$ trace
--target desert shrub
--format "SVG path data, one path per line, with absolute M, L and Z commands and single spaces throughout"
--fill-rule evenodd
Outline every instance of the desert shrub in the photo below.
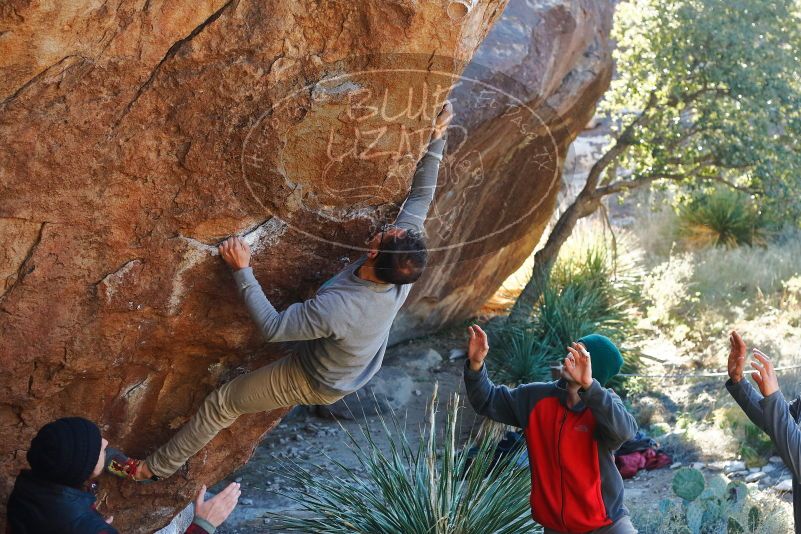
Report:
M 551 379 L 550 362 L 557 359 L 555 355 L 547 350 L 543 343 L 539 333 L 529 325 L 505 325 L 492 331 L 493 340 L 491 344 L 491 350 L 489 355 L 490 367 L 494 379 L 498 382 L 513 385 L 535 382 L 547 381 Z
M 693 289 L 698 292 L 704 304 L 710 306 L 717 306 L 721 303 L 736 302 L 778 292 L 784 288 L 784 282 L 800 272 L 798 258 L 801 253 L 801 236 L 795 232 L 788 232 L 779 239 L 770 243 L 765 247 L 744 247 L 728 250 L 718 248 L 699 251 L 696 255 L 695 267 L 691 282 Z
M 764 247 L 743 247 L 728 249 L 716 247 L 692 252 L 675 252 L 665 261 L 654 266 L 643 281 L 642 293 L 646 316 L 655 323 L 665 325 L 685 317 L 693 317 L 695 323 L 704 310 L 712 310 L 724 317 L 731 319 L 742 310 L 761 300 L 775 296 L 782 300 L 782 309 L 798 309 L 801 301 L 801 283 L 796 279 L 801 271 L 797 259 L 801 254 L 801 235 L 796 231 L 788 231 Z
M 297 502 L 304 513 L 302 517 L 289 517 L 285 514 L 271 513 L 281 531 L 315 533 L 459 534 L 541 532 L 541 528 L 531 521 L 528 500 L 530 485 L 528 469 L 518 467 L 516 453 L 495 458 L 495 441 L 486 439 L 480 442 L 474 455 L 459 449 L 457 440 L 459 399 L 455 394 L 449 403 L 444 433 L 436 427 L 437 396 L 436 388 L 429 407 L 427 428 L 415 444 L 408 441 L 404 426 L 393 413 L 390 422 L 381 417 L 381 430 L 390 437 L 388 450 L 380 448 L 368 424 L 362 426 L 362 440 L 348 432 L 350 448 L 361 469 L 349 468 L 333 458 L 325 458 L 340 471 L 336 477 L 323 477 L 291 462 L 277 466 L 274 471 L 291 484 L 300 487 L 300 491 L 284 490 L 283 495 Z
M 648 275 L 644 278 L 642 292 L 646 315 L 650 320 L 658 324 L 667 324 L 671 322 L 673 311 L 688 300 L 690 296 L 690 290 L 689 283 L 694 271 L 692 256 L 680 254 L 670 256 L 668 260 L 654 267 Z
M 765 226 L 759 208 L 748 195 L 731 189 L 716 189 L 696 194 L 679 208 L 679 232 L 684 242 L 690 247 L 701 248 L 712 246 L 734 248 L 743 245 L 761 245 L 765 243 Z
M 738 406 L 728 406 L 715 411 L 715 418 L 719 427 L 725 430 L 737 444 L 739 455 L 748 467 L 753 467 L 765 465 L 773 450 L 773 446 L 770 439 L 760 428 L 753 424 Z
M 644 534 L 666 533 L 671 534 L 767 534 L 790 531 L 788 517 L 780 510 L 781 504 L 767 496 L 751 492 L 743 482 L 728 482 L 722 475 L 715 475 L 706 482 L 701 471 L 689 468 L 681 468 L 675 473 L 672 486 L 676 499 L 664 499 L 660 502 L 658 510 L 637 514 L 634 519 L 640 532 Z

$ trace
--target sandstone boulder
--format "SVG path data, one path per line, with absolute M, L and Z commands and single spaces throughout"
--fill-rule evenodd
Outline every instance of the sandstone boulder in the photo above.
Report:
M 371 229 L 404 198 L 415 160 L 422 152 L 433 115 L 448 93 L 448 75 L 460 72 L 504 8 L 507 0 L 479 0 L 454 10 L 450 0 L 333 0 L 315 3 L 283 0 L 125 0 L 108 3 L 84 1 L 41 3 L 13 0 L 0 7 L 0 296 L 0 474 L 0 501 L 5 502 L 30 440 L 41 425 L 58 416 L 81 415 L 98 422 L 109 441 L 135 454 L 144 454 L 174 433 L 209 391 L 232 376 L 274 360 L 281 351 L 262 342 L 238 300 L 230 274 L 216 255 L 215 244 L 228 235 L 241 234 L 253 245 L 255 270 L 278 307 L 310 296 L 321 282 L 355 257 Z M 161 484 L 139 486 L 102 479 L 101 510 L 124 532 L 150 531 L 167 523 L 203 482 L 209 485 L 247 460 L 258 441 L 283 414 L 277 412 L 243 417 L 192 461 L 187 472 Z
M 392 341 L 405 339 L 470 317 L 532 253 L 553 213 L 562 182 L 561 174 L 571 142 L 591 120 L 596 104 L 608 86 L 612 71 L 610 34 L 614 1 L 574 0 L 511 2 L 472 58 L 453 94 L 459 127 L 452 134 L 434 209 L 427 225 L 435 261 L 416 285 L 404 310 L 394 325 Z
M 514 2 L 476 56 L 466 85 L 459 76 L 506 6 L 506 0 L 209 1 L 165 0 L 39 3 L 11 0 L 0 7 L 0 326 L 0 474 L 0 499 L 4 502 L 31 438 L 42 424 L 59 416 L 80 415 L 98 422 L 110 442 L 140 456 L 165 440 L 183 423 L 208 392 L 231 377 L 280 357 L 281 348 L 264 344 L 239 303 L 229 273 L 217 256 L 215 246 L 225 236 L 241 234 L 253 245 L 255 272 L 278 307 L 311 296 L 320 283 L 361 253 L 365 237 L 399 208 L 435 112 L 452 87 L 459 111 L 429 231 L 434 252 L 431 270 L 416 290 L 395 332 L 398 339 L 468 316 L 531 251 L 552 212 L 564 150 L 589 117 L 610 76 L 607 33 L 613 1 Z M 148 532 L 167 523 L 202 483 L 211 484 L 247 460 L 258 441 L 282 416 L 279 412 L 243 417 L 189 463 L 187 471 L 161 484 L 135 485 L 102 479 L 101 513 L 112 515 L 122 532 Z M 483 98 L 481 89 L 493 87 L 495 106 Z

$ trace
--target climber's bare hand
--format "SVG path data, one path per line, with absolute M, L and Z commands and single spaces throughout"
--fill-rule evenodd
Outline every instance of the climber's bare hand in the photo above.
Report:
M 249 245 L 242 239 L 238 237 L 230 237 L 224 241 L 219 247 L 219 252 L 224 261 L 235 270 L 243 269 L 250 265 L 251 251 Z
M 450 101 L 446 101 L 435 120 L 434 129 L 432 136 L 433 139 L 438 139 L 442 138 L 450 123 L 453 117 L 453 107 Z

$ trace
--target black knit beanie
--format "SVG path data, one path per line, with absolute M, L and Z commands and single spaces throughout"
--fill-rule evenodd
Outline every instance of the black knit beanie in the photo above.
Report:
M 27 459 L 35 476 L 39 478 L 67 486 L 78 487 L 89 478 L 99 459 L 102 438 L 99 428 L 91 421 L 78 417 L 70 417 L 56 420 L 42 427 L 32 441 L 27 455 Z

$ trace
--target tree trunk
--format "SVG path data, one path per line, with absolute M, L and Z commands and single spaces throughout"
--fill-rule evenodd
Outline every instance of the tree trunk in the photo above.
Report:
M 549 236 L 545 246 L 535 254 L 532 275 L 510 311 L 508 322 L 523 322 L 528 320 L 534 307 L 541 296 L 561 248 L 570 236 L 578 221 L 594 213 L 600 207 L 600 197 L 595 195 L 595 190 L 584 188 L 570 206 L 560 216 Z
M 608 168 L 613 168 L 618 158 L 633 143 L 632 139 L 637 128 L 647 125 L 651 119 L 649 112 L 657 103 L 656 91 L 652 91 L 641 114 L 622 131 L 611 148 L 598 159 L 591 168 L 584 187 L 574 201 L 558 219 L 544 247 L 535 254 L 532 275 L 510 311 L 508 322 L 521 322 L 529 320 L 532 310 L 541 296 L 561 248 L 570 236 L 578 220 L 594 213 L 600 206 L 601 199 L 606 195 L 617 191 L 612 187 L 599 187 L 602 174 Z M 651 182 L 642 181 L 632 187 L 637 187 Z

